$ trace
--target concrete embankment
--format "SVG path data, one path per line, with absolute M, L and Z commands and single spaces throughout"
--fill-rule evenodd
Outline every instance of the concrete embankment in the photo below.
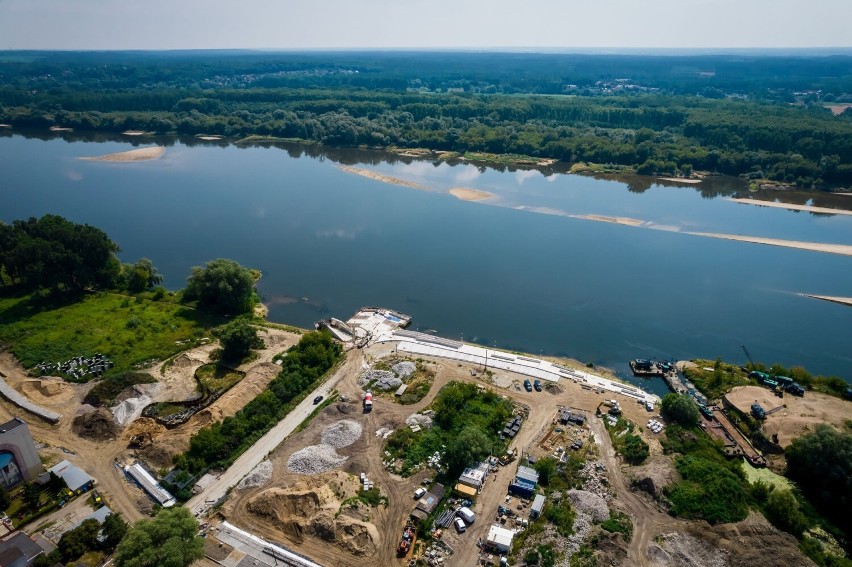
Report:
M 0 376 L 0 394 L 12 403 L 23 409 L 40 417 L 54 424 L 60 422 L 61 414 L 43 408 L 32 402 L 11 387 Z

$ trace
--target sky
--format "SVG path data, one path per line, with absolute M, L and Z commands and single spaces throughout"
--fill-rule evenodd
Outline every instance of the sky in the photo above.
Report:
M 852 47 L 852 0 L 511 0 L 141 0 L 0 0 L 0 49 L 68 49 L 77 50 L 247 48 L 259 49 L 392 48 L 655 48 Z

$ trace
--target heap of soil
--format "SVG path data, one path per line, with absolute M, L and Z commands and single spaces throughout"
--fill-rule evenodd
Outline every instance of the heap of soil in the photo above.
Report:
M 117 438 L 120 430 L 108 408 L 98 408 L 94 411 L 76 416 L 72 423 L 72 431 L 81 437 L 98 441 L 102 441 L 111 440 Z
M 344 551 L 357 556 L 370 556 L 377 552 L 380 540 L 379 534 L 375 525 L 344 514 L 337 515 L 341 504 L 338 495 L 343 498 L 355 493 L 356 483 L 344 473 L 338 471 L 333 473 L 318 475 L 297 483 L 288 488 L 275 487 L 260 491 L 248 501 L 246 508 L 249 512 L 273 524 L 297 542 L 302 542 L 304 538 L 310 536 L 332 543 Z

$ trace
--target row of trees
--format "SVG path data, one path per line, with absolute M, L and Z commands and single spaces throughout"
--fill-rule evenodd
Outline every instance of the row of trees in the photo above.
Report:
M 160 104 L 172 91 L 167 91 L 146 107 L 149 91 L 140 100 L 135 89 L 117 93 L 87 92 L 83 103 L 37 96 L 0 106 L 0 120 L 23 126 L 45 127 L 57 124 L 83 130 L 122 131 L 128 129 L 184 134 L 208 133 L 232 137 L 255 135 L 316 141 L 332 146 L 419 147 L 448 151 L 517 154 L 575 162 L 608 163 L 633 167 L 641 174 L 669 174 L 702 170 L 794 183 L 807 187 L 852 184 L 852 118 L 832 116 L 826 109 L 770 105 L 753 102 L 655 95 L 608 97 L 557 97 L 482 95 L 424 95 L 415 93 L 253 88 L 197 90 L 169 100 L 165 108 Z
M 328 333 L 310 332 L 304 334 L 297 345 L 288 350 L 287 356 L 283 358 L 280 372 L 267 388 L 234 415 L 202 429 L 191 438 L 189 451 L 175 457 L 174 461 L 176 468 L 193 475 L 213 466 L 225 467 L 270 429 L 290 411 L 292 402 L 311 388 L 337 361 L 341 355 L 341 348 Z
M 116 289 L 137 293 L 149 290 L 162 283 L 162 278 L 149 259 L 143 258 L 134 264 L 123 264 L 116 258 L 120 248 L 104 231 L 90 225 L 74 223 L 58 215 L 47 214 L 39 218 L 32 217 L 26 220 L 14 220 L 11 225 L 0 222 L 0 280 L 6 286 L 15 285 L 26 290 L 45 289 L 73 291 L 81 291 L 88 288 L 103 289 Z

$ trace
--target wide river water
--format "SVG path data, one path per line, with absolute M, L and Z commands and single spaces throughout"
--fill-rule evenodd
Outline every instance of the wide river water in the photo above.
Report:
M 852 297 L 852 257 L 695 236 L 684 232 L 713 232 L 852 245 L 852 216 L 823 215 L 738 204 L 722 196 L 744 191 L 740 180 L 716 178 L 699 186 L 661 186 L 648 179 L 625 182 L 552 172 L 503 170 L 398 158 L 387 154 L 293 146 L 286 149 L 170 141 L 164 158 L 132 164 L 77 160 L 133 148 L 129 141 L 6 134 L 0 138 L 0 221 L 54 213 L 102 228 L 121 246 L 123 262 L 150 257 L 172 289 L 182 287 L 191 267 L 222 256 L 263 271 L 259 289 L 270 309 L 270 320 L 308 327 L 322 317 L 346 318 L 362 305 L 386 306 L 413 315 L 413 327 L 482 344 L 540 354 L 571 356 L 628 374 L 627 361 L 634 357 L 723 359 L 744 364 L 743 344 L 757 361 L 804 366 L 813 372 L 852 378 L 852 308 L 804 297 L 800 293 Z M 385 182 L 342 170 L 341 163 L 421 185 L 421 190 Z M 461 201 L 448 193 L 452 187 L 468 187 L 495 195 L 485 202 Z M 565 215 L 609 215 L 643 220 L 644 228 L 595 221 Z

